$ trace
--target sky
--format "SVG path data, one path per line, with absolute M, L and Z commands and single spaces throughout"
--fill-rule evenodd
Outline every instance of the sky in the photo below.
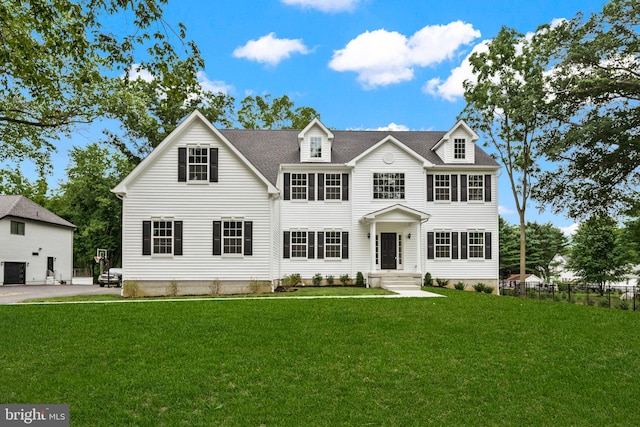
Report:
M 289 96 L 296 106 L 309 106 L 318 111 L 322 122 L 331 129 L 428 130 L 447 131 L 456 123 L 458 115 L 464 107 L 462 82 L 471 75 L 466 57 L 496 35 L 502 26 L 514 28 L 522 33 L 533 32 L 539 25 L 563 18 L 572 19 L 579 11 L 587 15 L 602 10 L 604 0 L 535 0 L 531 1 L 497 0 L 487 1 L 373 0 L 169 0 L 164 8 L 166 21 L 176 28 L 179 21 L 187 27 L 187 39 L 195 41 L 205 62 L 205 69 L 198 78 L 205 88 L 224 92 L 239 100 L 249 95 Z M 54 181 L 64 178 L 69 148 L 93 142 L 102 137 L 100 128 L 79 128 L 68 141 L 62 141 L 54 157 Z M 519 219 L 505 172 L 499 178 L 499 213 L 510 223 L 517 224 Z M 550 222 L 568 232 L 577 226 L 571 219 L 540 211 L 533 201 L 527 208 L 527 221 Z M 131 29 L 114 26 L 115 32 Z

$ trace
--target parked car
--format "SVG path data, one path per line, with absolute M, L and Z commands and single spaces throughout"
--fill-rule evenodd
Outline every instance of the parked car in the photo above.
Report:
M 106 285 L 109 287 L 113 285 L 120 287 L 122 283 L 122 278 L 123 270 L 120 268 L 111 268 L 107 271 L 99 275 L 98 282 L 101 288 Z

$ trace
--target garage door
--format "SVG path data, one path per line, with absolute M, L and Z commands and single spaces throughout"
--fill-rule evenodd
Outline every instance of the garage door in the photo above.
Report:
M 26 263 L 12 262 L 4 262 L 4 284 L 25 284 L 26 270 Z

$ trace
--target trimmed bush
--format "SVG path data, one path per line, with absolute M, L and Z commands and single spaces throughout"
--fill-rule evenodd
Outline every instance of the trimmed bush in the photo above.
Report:
M 344 286 L 348 285 L 351 279 L 348 273 L 347 273 L 340 276 L 340 281 L 343 286 Z
M 449 280 L 445 279 L 436 278 L 436 282 L 439 288 L 440 287 L 445 287 L 449 284 Z
M 458 283 L 454 284 L 454 288 L 457 290 L 463 290 L 465 289 L 467 285 L 465 283 L 461 282 L 456 282 Z
M 358 271 L 356 277 L 356 286 L 363 287 L 366 285 L 364 277 L 362 273 L 363 272 Z
M 317 273 L 313 276 L 312 281 L 313 286 L 321 286 L 321 285 L 323 278 L 321 274 L 319 273 Z
M 482 283 L 478 283 L 472 286 L 476 292 L 483 292 L 485 288 L 485 285 Z
M 484 293 L 491 294 L 493 292 L 494 288 L 490 286 L 484 286 L 483 291 Z
M 334 283 L 335 279 L 333 275 L 327 275 L 326 278 L 327 285 L 331 286 L 335 284 Z
M 424 286 L 433 286 L 433 280 L 431 274 L 428 272 L 427 272 L 424 277 L 423 287 Z

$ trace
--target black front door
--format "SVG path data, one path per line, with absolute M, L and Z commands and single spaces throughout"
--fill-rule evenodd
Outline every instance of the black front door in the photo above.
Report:
M 26 263 L 12 262 L 4 262 L 4 284 L 25 284 L 26 270 Z
M 47 276 L 52 275 L 53 275 L 54 271 L 54 257 L 48 257 L 47 260 Z
M 396 233 L 381 233 L 381 270 L 394 270 L 397 268 L 396 259 L 396 245 L 397 237 Z

